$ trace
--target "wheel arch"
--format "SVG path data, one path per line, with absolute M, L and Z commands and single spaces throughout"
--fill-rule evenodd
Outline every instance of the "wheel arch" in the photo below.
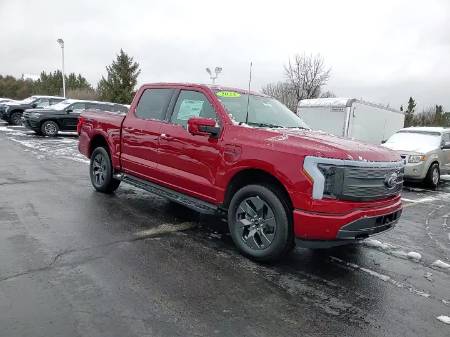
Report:
M 255 184 L 259 184 L 270 185 L 275 187 L 277 193 L 283 200 L 288 208 L 288 209 L 293 210 L 293 205 L 292 200 L 288 191 L 283 183 L 276 177 L 272 174 L 262 169 L 258 168 L 245 168 L 235 173 L 228 182 L 226 190 L 224 196 L 223 208 L 227 209 L 229 205 L 234 194 L 241 188 L 247 185 Z
M 105 148 L 107 152 L 111 155 L 109 145 L 107 141 L 105 136 L 101 134 L 97 134 L 93 136 L 89 144 L 88 154 L 88 158 L 90 158 L 95 148 L 100 147 L 100 146 Z

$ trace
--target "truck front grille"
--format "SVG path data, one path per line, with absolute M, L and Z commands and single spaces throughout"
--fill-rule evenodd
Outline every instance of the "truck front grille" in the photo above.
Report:
M 356 200 L 360 201 L 382 199 L 398 194 L 401 190 L 403 185 L 404 167 L 398 168 L 388 167 L 384 168 L 356 167 L 343 167 L 341 191 L 336 195 L 338 199 L 347 200 Z

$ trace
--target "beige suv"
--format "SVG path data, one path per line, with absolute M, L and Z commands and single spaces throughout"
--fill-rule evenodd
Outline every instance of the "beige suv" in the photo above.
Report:
M 405 163 L 405 173 L 404 178 L 408 180 L 424 181 L 425 183 L 434 188 L 438 186 L 441 174 L 446 174 L 450 173 L 450 129 L 439 127 L 411 127 L 402 129 L 390 137 L 382 146 L 398 151 Z

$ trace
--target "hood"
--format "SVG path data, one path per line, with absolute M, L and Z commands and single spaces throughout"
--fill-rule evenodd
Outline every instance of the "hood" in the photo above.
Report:
M 383 147 L 390 148 L 388 149 L 394 150 L 400 153 L 405 153 L 403 154 L 409 153 L 424 154 L 435 150 L 439 147 L 437 147 L 433 144 L 429 144 L 425 143 L 420 144 L 413 142 L 405 142 L 401 143 L 387 143 L 383 144 Z
M 53 113 L 51 114 L 62 113 L 60 114 L 66 113 L 63 111 L 50 108 L 33 108 L 31 109 L 26 109 L 25 111 L 28 113 Z
M 400 161 L 401 159 L 398 153 L 389 149 L 379 146 L 339 137 L 319 131 L 315 131 L 296 129 L 272 129 L 271 131 L 278 135 L 267 137 L 266 141 L 273 143 L 282 144 L 283 147 L 298 149 L 306 153 L 306 155 L 346 160 L 387 162 L 390 161 Z

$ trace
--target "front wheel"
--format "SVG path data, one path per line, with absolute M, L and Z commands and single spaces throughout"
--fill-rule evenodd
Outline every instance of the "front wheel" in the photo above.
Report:
M 120 184 L 120 180 L 114 179 L 113 176 L 113 170 L 111 160 L 109 154 L 106 149 L 102 147 L 97 147 L 93 152 L 91 156 L 90 167 L 90 174 L 91 182 L 94 188 L 98 191 L 104 193 L 112 193 L 118 188 Z
M 278 193 L 269 186 L 257 185 L 249 185 L 240 189 L 232 198 L 228 212 L 228 222 L 231 235 L 234 242 L 238 249 L 245 255 L 259 261 L 273 261 L 279 259 L 289 251 L 293 246 L 293 233 L 288 214 L 288 210 Z
M 53 121 L 44 121 L 41 126 L 41 133 L 45 136 L 51 137 L 55 137 L 58 133 L 59 129 L 59 127 L 57 123 Z
M 427 175 L 425 179 L 425 183 L 432 188 L 435 189 L 437 188 L 440 180 L 440 173 L 439 164 L 437 163 L 433 163 L 430 167 L 427 173 Z

